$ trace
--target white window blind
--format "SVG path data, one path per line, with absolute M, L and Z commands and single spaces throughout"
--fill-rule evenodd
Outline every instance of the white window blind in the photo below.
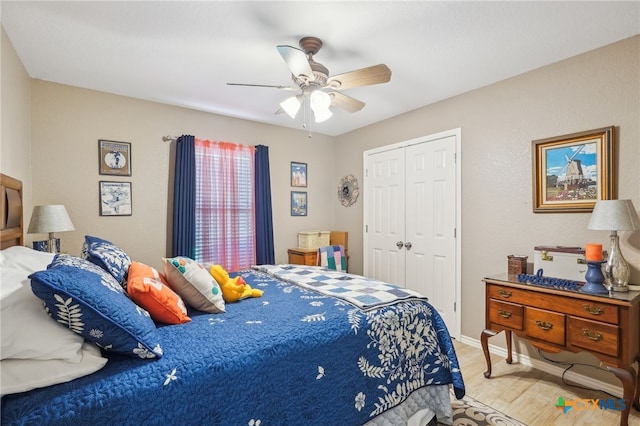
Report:
M 198 262 L 219 264 L 229 271 L 237 271 L 248 268 L 255 263 L 254 165 L 254 147 L 224 142 L 215 142 L 196 139 L 195 149 L 196 163 L 196 246 L 195 256 Z

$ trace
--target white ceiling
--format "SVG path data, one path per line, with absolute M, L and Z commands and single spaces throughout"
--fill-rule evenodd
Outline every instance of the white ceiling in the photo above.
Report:
M 640 33 L 640 1 L 537 1 L 465 2 L 455 1 L 356 1 L 340 2 L 318 1 L 177 1 L 105 2 L 1 1 L 1 21 L 30 77 L 44 80 L 298 129 L 302 127 L 301 113 L 295 121 L 284 114 L 274 114 L 280 102 L 293 93 L 271 88 L 227 86 L 227 82 L 291 86 L 290 72 L 275 47 L 281 44 L 298 47 L 298 40 L 307 35 L 321 38 L 325 45 L 313 59 L 325 65 L 333 75 L 381 63 L 393 70 L 390 83 L 344 90 L 346 94 L 367 103 L 359 113 L 336 111 L 329 121 L 311 125 L 312 132 L 335 136 L 567 58 Z

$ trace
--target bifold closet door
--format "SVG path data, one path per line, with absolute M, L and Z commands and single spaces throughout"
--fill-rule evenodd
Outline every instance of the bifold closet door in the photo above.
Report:
M 367 160 L 367 194 L 365 198 L 365 219 L 367 238 L 365 253 L 367 268 L 365 275 L 379 280 L 405 286 L 405 197 L 404 192 L 405 180 L 404 149 L 399 148 L 370 155 Z
M 431 303 L 439 312 L 447 324 L 455 320 L 455 303 L 456 289 L 455 285 L 456 251 L 455 229 L 456 211 L 456 193 L 455 136 L 451 136 L 444 138 L 405 147 L 405 166 L 406 172 L 405 183 L 405 241 L 405 287 L 415 290 L 428 297 Z
M 446 136 L 425 141 L 375 152 L 367 155 L 365 163 L 365 177 L 366 181 L 364 214 L 366 239 L 364 275 L 415 290 L 426 296 L 448 324 L 455 323 L 456 279 L 456 168 L 455 160 L 456 136 Z

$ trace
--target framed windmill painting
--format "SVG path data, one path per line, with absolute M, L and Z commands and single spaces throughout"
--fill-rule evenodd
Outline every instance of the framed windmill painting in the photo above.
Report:
M 614 126 L 550 138 L 532 141 L 533 175 L 533 213 L 591 212 L 597 200 L 608 200 L 615 196 L 616 190 L 614 144 Z

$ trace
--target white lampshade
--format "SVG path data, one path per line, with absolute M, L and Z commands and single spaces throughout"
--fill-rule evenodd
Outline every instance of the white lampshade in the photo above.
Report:
M 292 118 L 295 118 L 300 108 L 301 104 L 299 97 L 295 96 L 291 96 L 279 104 L 285 112 Z
M 590 221 L 588 225 L 588 229 L 597 230 L 605 230 L 610 231 L 610 249 L 605 267 L 605 273 L 611 290 L 616 291 L 628 291 L 628 283 L 630 275 L 630 268 L 623 255 L 619 245 L 619 238 L 616 231 L 634 231 L 640 229 L 640 220 L 633 204 L 631 200 L 599 200 L 594 207 Z
M 594 208 L 587 228 L 592 230 L 623 231 L 636 230 L 640 229 L 640 220 L 633 204 L 631 200 L 598 200 Z
M 73 231 L 74 227 L 66 210 L 64 205 L 42 205 L 34 207 L 29 226 L 28 231 L 29 234 L 38 233 L 48 233 L 69 231 Z

